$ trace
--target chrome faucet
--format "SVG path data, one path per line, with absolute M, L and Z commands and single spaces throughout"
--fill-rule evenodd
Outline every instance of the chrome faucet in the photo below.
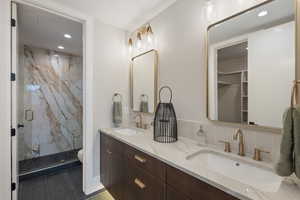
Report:
M 237 129 L 233 137 L 234 140 L 238 140 L 239 144 L 239 148 L 238 155 L 241 156 L 245 156 L 244 143 L 244 137 L 241 129 L 239 129 L 241 128 Z

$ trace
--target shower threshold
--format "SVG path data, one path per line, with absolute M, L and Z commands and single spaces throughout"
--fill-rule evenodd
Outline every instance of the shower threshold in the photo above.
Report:
M 70 150 L 72 151 L 68 151 L 60 153 L 35 158 L 21 161 L 19 163 L 19 180 L 21 180 L 35 176 L 43 175 L 51 173 L 54 173 L 63 169 L 76 166 L 81 165 L 81 163 L 78 159 L 77 156 L 77 152 L 80 150 Z

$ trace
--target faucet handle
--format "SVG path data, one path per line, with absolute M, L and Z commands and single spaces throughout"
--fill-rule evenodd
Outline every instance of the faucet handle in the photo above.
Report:
M 255 147 L 254 152 L 253 160 L 260 161 L 262 161 L 261 154 L 262 153 L 266 153 L 270 154 L 270 152 L 268 151 L 263 150 L 256 148 Z
M 225 145 L 224 152 L 229 152 L 227 153 L 231 152 L 230 142 L 221 140 L 218 142 L 226 144 Z

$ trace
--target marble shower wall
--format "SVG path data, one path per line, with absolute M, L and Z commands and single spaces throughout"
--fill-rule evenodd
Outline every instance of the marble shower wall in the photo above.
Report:
M 22 52 L 19 72 L 24 74 L 19 87 L 24 90 L 23 95 L 18 98 L 23 98 L 23 103 L 19 102 L 21 117 L 20 121 L 24 124 L 24 128 L 20 129 L 19 140 L 19 160 L 29 159 L 35 157 L 43 156 L 53 154 L 70 150 L 82 148 L 82 91 L 82 80 L 83 74 L 82 57 L 57 52 L 50 50 L 32 47 L 24 45 L 21 51 Z

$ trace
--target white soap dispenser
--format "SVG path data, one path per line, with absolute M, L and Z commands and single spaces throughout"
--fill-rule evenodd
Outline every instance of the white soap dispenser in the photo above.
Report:
M 204 130 L 203 131 L 203 127 L 204 126 L 200 125 L 199 129 L 196 134 L 198 137 L 199 144 L 197 145 L 203 146 L 207 146 L 207 136 Z

